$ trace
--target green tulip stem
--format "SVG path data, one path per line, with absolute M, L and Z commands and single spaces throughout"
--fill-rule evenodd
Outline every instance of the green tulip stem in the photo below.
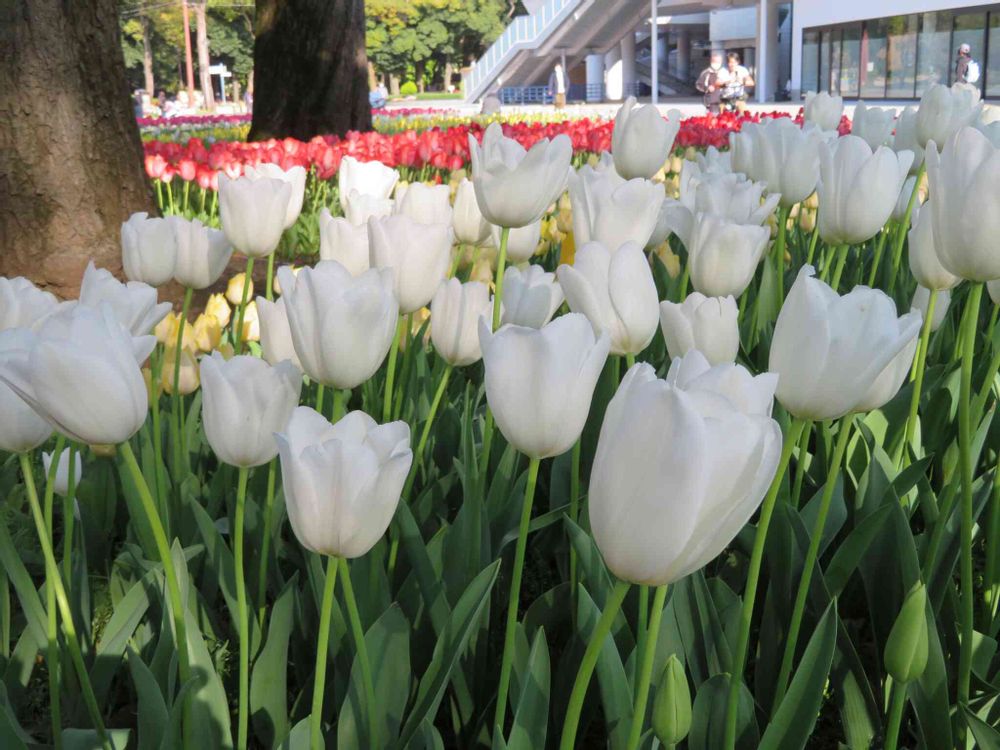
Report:
M 192 678 L 186 626 L 186 612 L 169 544 L 161 521 L 156 511 L 156 506 L 129 441 L 124 441 L 120 446 L 120 452 L 139 495 L 160 559 L 166 583 L 174 629 L 174 637 L 178 660 L 179 685 L 185 685 Z M 190 697 L 186 697 L 183 709 L 183 747 L 190 747 Z
M 804 480 L 807 473 L 808 467 L 808 463 L 806 459 L 811 432 L 812 424 L 811 420 L 806 420 L 798 446 L 796 475 L 791 500 L 791 507 L 798 509 Z
M 72 612 L 55 558 L 33 477 L 33 472 L 29 455 L 21 452 L 19 459 L 31 511 L 46 565 L 46 587 L 54 590 L 55 601 L 62 619 L 62 627 L 72 663 L 77 674 L 86 707 L 99 741 L 104 750 L 113 750 L 111 745 L 83 658 L 73 619 Z M 59 737 L 61 732 L 57 731 L 54 736 Z
M 485 497 L 485 488 L 490 459 L 494 429 L 494 418 L 488 403 L 485 406 L 485 412 L 482 442 L 482 453 L 480 457 L 479 475 L 482 481 Z
M 777 234 L 774 246 L 774 264 L 776 287 L 776 295 L 779 302 L 784 299 L 784 270 L 785 262 L 784 258 L 786 243 L 787 223 L 791 207 L 787 207 L 779 204 L 777 216 Z
M 636 637 L 636 663 L 637 667 L 643 660 L 647 645 L 649 610 L 649 587 L 645 585 L 638 585 L 638 592 L 637 620 Z M 635 693 L 633 699 L 638 700 L 640 685 L 638 679 L 634 684 Z
M 160 407 L 160 401 L 163 360 L 161 345 L 157 344 L 153 352 L 151 362 L 151 372 L 152 396 L 151 400 L 153 443 L 156 473 L 155 481 L 156 499 L 159 505 L 159 511 L 165 522 L 169 522 L 166 512 L 166 488 L 165 484 L 163 446 Z
M 322 729 L 322 719 L 326 673 L 328 658 L 328 647 L 335 587 L 339 562 L 337 557 L 329 557 L 327 563 L 324 591 L 321 607 L 311 714 L 310 719 L 310 750 L 323 750 Z
M 903 219 L 897 233 L 893 250 L 891 281 L 892 287 L 895 288 L 904 244 L 911 225 L 911 217 L 916 204 L 922 179 L 926 171 L 926 160 L 919 168 Z
M 578 522 L 580 498 L 580 471 L 582 448 L 582 435 L 574 444 L 571 456 L 570 490 L 569 507 L 569 517 L 574 523 Z M 576 614 L 577 586 L 577 558 L 574 545 L 569 544 L 569 570 L 571 599 L 573 603 L 572 616 L 575 622 Z
M 500 244 L 497 263 L 497 274 L 495 280 L 495 288 L 493 304 L 492 329 L 495 332 L 500 326 L 503 289 L 503 282 L 505 271 L 508 244 L 510 228 L 505 227 L 501 229 Z
M 817 225 L 811 234 L 805 265 L 812 265 L 819 238 L 819 230 Z
M 880 232 L 876 241 L 874 252 L 873 263 L 868 277 L 867 286 L 874 287 L 875 282 L 883 254 L 887 238 L 892 233 L 891 224 Z
M 495 713 L 494 728 L 503 733 L 512 663 L 520 592 L 532 508 L 540 462 L 540 459 L 532 458 L 529 463 L 528 472 L 517 539 L 507 611 L 503 652 Z
M 927 310 L 923 320 L 921 332 L 912 373 L 913 386 L 907 420 L 905 424 L 903 440 L 897 447 L 894 463 L 898 470 L 903 468 L 903 464 L 907 457 L 907 447 L 911 445 L 915 432 L 929 345 L 929 341 L 938 293 L 931 290 L 928 302 Z
M 408 498 L 413 482 L 421 464 L 423 454 L 431 432 L 437 412 L 447 388 L 453 369 L 452 365 L 446 364 L 442 373 L 420 435 L 413 461 L 413 468 L 408 479 L 407 488 L 403 494 L 403 498 Z
M 994 349 L 992 358 L 985 372 L 985 377 L 984 382 L 979 392 L 972 401 L 972 419 L 975 424 L 981 419 L 988 398 L 994 387 L 996 375 L 1000 369 L 1000 345 Z M 988 337 L 992 335 L 993 325 L 986 329 Z
M 990 509 L 986 539 L 986 558 L 984 580 L 986 590 L 984 599 L 986 619 L 992 619 L 997 611 L 1000 600 L 1000 557 L 1000 453 L 998 453 L 996 466 L 994 470 L 991 494 Z
M 637 651 L 637 659 L 641 659 L 641 666 L 637 681 L 637 692 L 628 742 L 626 746 L 627 750 L 638 750 L 644 725 L 654 660 L 661 621 L 668 589 L 668 585 L 656 586 L 649 622 L 649 634 L 643 651 Z M 647 592 L 649 587 L 643 587 Z
M 834 269 L 833 277 L 830 283 L 831 288 L 836 292 L 839 286 L 850 250 L 850 245 L 841 245 L 836 252 L 837 257 Z
M 460 243 L 456 248 L 447 276 L 448 279 L 453 278 L 456 274 L 464 254 L 466 245 Z
M 907 683 L 897 683 L 892 685 L 891 690 L 890 710 L 887 718 L 885 735 L 884 750 L 896 750 L 907 694 Z
M 76 487 L 75 467 L 78 456 L 74 446 L 70 443 L 68 458 L 68 477 L 67 492 L 63 499 L 63 516 L 64 524 L 63 547 L 63 564 L 64 570 L 63 574 L 68 588 L 72 593 L 72 552 L 74 536 L 75 518 L 74 506 Z M 82 456 L 78 457 L 82 462 Z
M 174 430 L 174 438 L 173 442 L 175 478 L 179 486 L 184 453 L 181 399 L 179 389 L 179 381 L 182 356 L 183 336 L 192 299 L 193 291 L 189 286 L 185 289 L 180 318 L 178 322 L 177 335 L 175 340 L 173 376 L 171 391 L 171 408 Z M 242 308 L 240 316 L 242 322 Z
M 575 679 L 568 705 L 559 746 L 560 750 L 574 750 L 576 746 L 576 735 L 589 683 L 598 658 L 629 588 L 628 582 L 618 581 L 607 599 L 604 609 L 592 633 Z
M 349 398 L 351 391 L 347 389 L 333 389 L 333 409 L 331 422 L 335 424 L 345 415 L 347 402 Z
M 249 696 L 249 623 L 244 564 L 244 537 L 246 497 L 249 472 L 249 467 L 239 467 L 233 538 L 239 637 L 239 687 L 238 710 L 238 735 L 237 746 L 238 750 L 246 750 L 248 740 Z
M 400 341 L 405 324 L 406 318 L 404 315 L 400 315 L 390 349 L 388 355 L 386 380 L 383 403 L 382 419 L 383 423 L 389 422 L 391 418 L 394 389 L 396 362 Z
M 819 554 L 819 549 L 837 481 L 852 431 L 852 423 L 853 415 L 846 415 L 840 421 L 840 426 L 827 478 L 823 491 L 818 512 L 810 538 L 793 608 L 777 683 L 774 701 L 772 707 L 772 717 L 777 711 L 785 694 L 796 651 L 796 647 L 812 576 Z
M 273 301 L 273 285 L 274 275 L 275 257 L 278 251 L 274 251 L 268 256 L 266 274 L 265 298 L 269 301 Z
M 679 289 L 678 301 L 682 303 L 687 296 L 690 279 L 690 256 L 688 256 L 688 261 L 685 265 L 682 274 Z
M 350 625 L 359 663 L 365 697 L 368 728 L 368 742 L 366 746 L 374 750 L 380 747 L 373 676 L 364 633 L 350 575 L 349 567 L 346 559 L 340 559 L 339 563 L 341 570 L 342 588 Z
M 264 510 L 261 555 L 259 569 L 257 597 L 258 609 L 258 620 L 262 628 L 265 620 L 266 606 L 267 577 L 271 539 L 271 530 L 273 522 L 273 509 L 278 459 L 274 458 L 269 462 L 268 468 L 266 498 Z
M 248 256 L 246 266 L 237 323 L 237 327 L 235 333 L 234 349 L 236 354 L 241 354 L 244 343 L 244 321 L 245 311 L 248 303 L 249 289 L 252 283 L 252 278 L 254 262 L 254 258 Z
M 967 309 L 961 333 L 962 344 L 961 377 L 959 405 L 959 445 L 962 499 L 960 524 L 961 584 L 960 625 L 960 648 L 957 691 L 957 703 L 968 704 L 970 686 L 973 642 L 974 588 L 972 552 L 974 469 L 971 450 L 975 427 L 971 423 L 971 383 L 978 317 L 983 287 L 983 283 L 972 283 L 966 303 Z M 957 746 L 964 746 L 966 729 L 965 722 L 960 722 Z
M 315 409 L 321 416 L 323 411 L 325 391 L 325 386 L 320 382 L 317 387 L 315 406 Z
M 631 353 L 625 353 L 626 368 L 626 372 L 634 366 L 636 362 L 636 356 Z
M 803 420 L 794 417 L 785 436 L 778 466 L 767 495 L 763 501 L 754 541 L 741 610 L 739 638 L 733 660 L 726 707 L 724 749 L 731 750 L 735 749 L 738 699 L 749 645 L 750 631 L 767 533 L 780 489 L 794 449 L 805 425 Z
M 60 666 L 58 632 L 58 613 L 56 601 L 56 590 L 47 574 L 46 593 L 47 627 L 47 647 L 46 658 L 48 669 L 48 685 L 50 694 L 51 718 L 54 745 L 57 749 L 62 747 L 60 689 Z M 54 514 L 53 510 L 55 478 L 58 466 L 65 444 L 65 436 L 59 435 L 52 453 L 49 468 L 47 472 L 43 509 L 46 534 L 50 544 L 54 544 Z

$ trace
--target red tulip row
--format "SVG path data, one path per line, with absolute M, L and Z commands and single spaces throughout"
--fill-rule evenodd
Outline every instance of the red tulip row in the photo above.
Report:
M 469 161 L 468 135 L 480 136 L 484 126 L 477 121 L 458 126 L 385 134 L 373 131 L 348 133 L 345 137 L 317 136 L 306 142 L 290 138 L 257 142 L 219 141 L 209 144 L 195 136 L 183 144 L 167 140 L 155 140 L 145 143 L 145 169 L 150 178 L 170 183 L 175 177 L 187 182 L 195 181 L 204 189 L 217 189 L 218 173 L 223 172 L 232 177 L 241 176 L 245 166 L 268 162 L 275 163 L 286 169 L 297 165 L 314 170 L 318 179 L 327 180 L 336 175 L 343 157 L 350 156 L 362 161 L 378 160 L 392 167 L 447 172 L 466 167 Z M 581 118 L 555 122 L 517 122 L 503 124 L 505 134 L 528 148 L 541 139 L 564 134 L 570 138 L 577 154 L 599 153 L 610 149 L 614 120 Z M 740 129 L 744 123 L 758 121 L 762 118 L 789 116 L 781 112 L 769 112 L 696 116 L 683 119 L 674 147 L 721 148 L 727 147 L 729 134 Z

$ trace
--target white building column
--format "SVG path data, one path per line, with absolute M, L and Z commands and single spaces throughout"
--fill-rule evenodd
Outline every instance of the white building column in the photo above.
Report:
M 762 103 L 773 100 L 777 90 L 778 60 L 778 11 L 776 5 L 770 0 L 758 0 L 756 63 L 756 101 Z
M 586 97 L 586 101 L 591 102 L 600 102 L 603 98 L 600 87 L 604 85 L 605 62 L 603 54 L 589 54 L 586 58 L 586 82 L 587 86 Z
M 659 95 L 659 61 L 660 63 L 658 32 L 658 0 L 650 0 L 650 39 L 651 61 L 650 67 L 651 85 L 651 100 L 654 104 L 658 103 Z
M 604 56 L 605 80 L 605 99 L 612 101 L 620 101 L 624 98 L 623 75 L 623 66 L 620 47 L 613 47 Z
M 620 43 L 621 65 L 621 74 L 623 91 L 624 97 L 634 95 L 634 85 L 637 79 L 636 74 L 636 52 L 635 31 L 629 31 Z

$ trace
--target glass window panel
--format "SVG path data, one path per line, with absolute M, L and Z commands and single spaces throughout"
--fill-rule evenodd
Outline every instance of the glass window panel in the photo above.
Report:
M 975 85 L 981 89 L 983 82 L 983 64 L 982 59 L 985 46 L 985 31 L 986 13 L 961 13 L 954 16 L 954 30 L 952 38 L 951 57 L 951 83 L 956 80 L 956 72 L 957 52 L 960 45 L 964 43 L 970 45 L 972 59 L 978 62 L 980 67 L 980 79 Z
M 890 98 L 906 98 L 913 97 L 915 93 L 915 80 L 917 56 L 917 33 L 919 18 L 916 14 L 887 19 L 888 39 L 888 60 L 886 96 Z
M 952 70 L 950 49 L 951 42 L 952 14 L 948 10 L 921 14 L 921 24 L 918 40 L 918 59 L 916 93 L 919 97 L 926 89 L 937 83 L 950 84 Z
M 853 97 L 858 97 L 860 74 L 861 40 L 861 23 L 844 25 L 841 55 L 839 90 L 840 96 Z M 835 93 L 839 89 L 832 89 Z
M 831 67 L 830 63 L 831 55 L 832 31 L 828 30 L 824 30 L 821 34 L 821 39 L 819 69 L 819 79 L 818 86 L 814 89 L 816 92 L 829 90 L 831 77 Z
M 985 82 L 986 88 L 986 96 L 991 97 L 1000 96 L 1000 12 L 991 12 L 989 16 L 989 56 L 985 68 L 986 78 Z M 981 69 L 984 65 L 980 60 Z
M 878 19 L 865 22 L 861 40 L 860 57 L 860 98 L 884 98 L 886 89 L 888 44 L 888 19 Z
M 820 49 L 819 40 L 820 36 L 817 30 L 808 30 L 803 32 L 801 81 L 800 85 L 803 92 L 818 90 L 819 68 L 819 55 Z

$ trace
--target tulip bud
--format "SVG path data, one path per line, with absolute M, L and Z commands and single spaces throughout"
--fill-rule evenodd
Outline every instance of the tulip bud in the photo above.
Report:
M 694 291 L 680 304 L 665 301 L 660 303 L 660 322 L 668 353 L 672 359 L 682 357 L 694 348 L 700 351 L 712 365 L 734 362 L 740 346 L 737 303 L 732 296 L 722 298 L 706 297 Z
M 942 266 L 936 246 L 934 228 L 934 212 L 931 204 L 927 209 L 920 212 L 914 225 L 908 234 L 908 258 L 911 271 L 920 286 L 936 290 L 947 290 L 956 286 L 962 280 Z
M 768 118 L 759 122 L 745 125 L 740 132 L 730 134 L 732 168 L 736 172 L 745 174 L 750 180 L 765 183 L 770 194 L 779 194 L 781 205 L 789 207 L 813 194 L 820 176 L 819 147 L 823 139 L 815 129 L 805 131 L 788 118 Z
M 916 174 L 924 163 L 925 157 L 925 148 L 918 142 L 917 133 L 917 111 L 915 107 L 910 106 L 903 109 L 898 116 L 895 125 L 895 134 L 892 140 L 892 148 L 897 152 L 908 150 L 914 153 L 914 161 L 910 168 L 911 174 Z
M 380 199 L 387 199 L 391 196 L 399 178 L 398 172 L 377 161 L 361 162 L 350 156 L 346 156 L 342 159 L 339 169 L 337 182 L 341 204 L 346 216 L 348 198 L 354 190 L 361 196 L 365 195 Z
M 480 316 L 491 316 L 492 302 L 487 285 L 473 281 L 463 284 L 455 278 L 442 282 L 432 301 L 430 333 L 435 349 L 442 358 L 452 366 L 465 366 L 478 361 L 482 356 L 478 335 L 478 324 Z
M 58 301 L 51 293 L 40 290 L 29 280 L 23 277 L 6 278 L 0 276 L 0 331 L 18 327 L 29 327 L 41 318 L 56 308 Z
M 173 272 L 174 279 L 183 286 L 193 289 L 203 289 L 215 284 L 227 267 L 233 252 L 226 235 L 222 231 L 206 227 L 199 219 L 189 220 L 179 216 L 173 216 L 166 219 L 172 227 L 177 251 L 176 263 Z
M 663 189 L 646 179 L 637 178 L 626 182 L 609 170 L 596 171 L 585 168 L 569 176 L 569 190 L 573 207 L 572 217 L 575 241 L 580 245 L 593 241 L 601 243 L 610 248 L 616 248 L 629 241 L 633 241 L 644 247 L 655 230 L 664 196 Z
M 698 214 L 695 219 L 688 247 L 691 282 L 696 290 L 707 296 L 740 296 L 749 284 L 767 247 L 770 233 L 766 227 L 730 223 L 711 214 Z
M 146 212 L 139 212 L 131 215 L 128 220 L 121 225 L 121 238 L 123 267 L 127 278 L 132 281 L 139 281 L 154 286 L 160 286 L 168 282 L 173 275 L 176 261 L 176 243 L 170 220 L 162 218 L 150 218 Z
M 955 84 L 951 87 L 936 83 L 923 92 L 916 114 L 915 130 L 917 143 L 921 146 L 929 149 L 930 141 L 937 145 L 935 150 L 940 151 L 948 140 L 962 128 L 971 125 L 978 119 L 983 108 L 978 89 L 968 86 Z
M 352 225 L 358 227 L 367 225 L 369 219 L 373 217 L 384 217 L 392 214 L 395 204 L 392 199 L 363 194 L 353 188 L 343 202 L 344 217 Z
M 811 232 L 815 229 L 816 223 L 816 210 L 804 210 L 799 220 L 801 229 L 805 232 Z
M 542 220 L 525 226 L 509 230 L 507 248 L 507 263 L 519 263 L 529 260 L 535 253 L 541 239 Z M 493 245 L 499 249 L 501 237 L 501 229 L 495 226 L 491 228 Z
M 682 665 L 675 654 L 671 654 L 666 664 L 658 685 L 652 712 L 652 727 L 657 738 L 663 747 L 672 747 L 685 739 L 690 731 L 692 719 L 692 705 L 688 682 Z
M 681 156 L 675 154 L 669 158 L 670 167 L 669 171 L 675 174 L 679 174 L 683 168 L 684 160 Z
M 684 152 L 684 159 L 688 161 L 696 161 L 697 157 L 700 155 L 697 149 L 693 146 L 688 146 Z
M 304 200 L 306 177 L 306 171 L 304 167 L 296 165 L 287 170 L 283 169 L 277 164 L 264 162 L 256 166 L 248 165 L 244 171 L 244 175 L 251 179 L 271 179 L 286 183 L 291 189 L 284 220 L 284 228 L 288 229 L 295 224 L 301 212 Z
M 222 332 L 222 328 L 217 319 L 212 315 L 203 313 L 198 316 L 193 325 L 193 343 L 197 350 L 201 352 L 208 353 L 217 348 L 221 340 Z
M 926 608 L 926 590 L 922 582 L 918 582 L 907 595 L 887 640 L 884 655 L 885 668 L 895 681 L 904 684 L 919 678 L 924 672 L 928 658 L 928 634 Z
M 234 306 L 239 306 L 243 299 L 243 289 L 246 278 L 246 273 L 239 273 L 230 278 L 225 295 L 227 300 Z M 246 299 L 249 300 L 253 298 L 254 290 L 254 286 L 252 277 L 249 282 L 249 288 L 246 294 Z
M 178 392 L 182 395 L 188 395 L 194 392 L 200 386 L 200 380 L 198 363 L 193 353 L 186 348 L 181 350 L 178 385 Z M 177 359 L 175 347 L 168 347 L 164 353 L 161 374 L 161 387 L 167 395 L 174 393 L 174 373 Z
M 949 310 L 951 299 L 951 290 L 943 290 L 932 292 L 925 287 L 918 285 L 911 302 L 911 309 L 919 310 L 924 318 L 926 318 L 931 293 L 936 295 L 936 299 L 933 318 L 931 322 L 931 331 L 936 332 L 943 322 Z
M 276 248 L 284 231 L 293 195 L 293 186 L 284 180 L 269 177 L 247 176 L 232 179 L 221 173 L 219 180 L 219 215 L 222 228 L 232 246 L 248 257 L 261 258 L 271 254 Z
M 447 185 L 427 185 L 423 183 L 413 183 L 406 192 L 404 197 L 396 202 L 395 213 L 407 216 L 411 219 L 422 224 L 439 224 L 452 225 L 452 208 L 450 202 L 450 192 Z
M 854 111 L 851 134 L 863 139 L 873 151 L 880 146 L 889 144 L 892 139 L 893 129 L 895 121 L 895 110 L 888 108 L 870 107 L 859 101 Z
M 257 297 L 256 301 L 259 318 L 260 340 L 263 357 L 270 364 L 274 365 L 283 360 L 290 360 L 297 368 L 302 369 L 298 358 L 295 352 L 290 331 L 284 298 L 280 298 L 275 302 L 271 302 L 262 297 Z
M 0 421 L 0 450 L 12 452 L 27 452 L 43 444 L 52 434 L 52 426 L 11 388 L 0 379 L 0 413 L 3 417 Z M 31 345 L 31 336 L 26 328 L 11 328 L 0 332 L 0 359 L 9 351 L 17 351 Z
M 670 278 L 677 279 L 681 272 L 680 256 L 674 253 L 666 241 L 656 248 L 656 253 L 665 267 Z
M 180 316 L 178 313 L 170 312 L 154 327 L 153 332 L 158 342 L 165 346 L 176 344 L 176 334 Z
M 680 126 L 680 113 L 673 109 L 669 114 L 669 120 L 663 117 L 655 105 L 638 106 L 634 97 L 629 97 L 617 112 L 612 137 L 612 152 L 617 172 L 627 179 L 640 177 L 648 179 L 654 175 L 667 161 Z
M 220 325 L 224 328 L 229 324 L 231 316 L 231 309 L 224 295 L 218 293 L 210 295 L 206 303 L 205 312 L 207 315 L 211 315 L 217 319 Z
M 369 237 L 367 225 L 354 225 L 345 218 L 332 216 L 328 209 L 323 207 L 318 218 L 320 238 L 320 260 L 330 260 L 339 262 L 354 275 L 358 275 L 370 268 L 370 252 Z
M 69 450 L 63 450 L 60 454 L 55 474 L 53 486 L 56 494 L 65 497 L 69 492 L 69 462 L 70 454 Z M 74 460 L 74 487 L 78 487 L 82 476 L 82 456 L 78 454 Z M 51 466 L 52 453 L 42 452 L 42 459 L 44 472 L 47 477 Z
M 91 260 L 86 268 L 81 285 L 78 301 L 79 306 L 99 310 L 106 305 L 120 324 L 133 336 L 142 336 L 150 333 L 171 309 L 172 305 L 168 302 L 157 304 L 157 289 L 141 282 L 120 283 L 107 269 L 98 269 Z
M 539 329 L 550 321 L 552 317 L 564 300 L 564 296 L 561 286 L 555 279 L 555 274 L 546 272 L 541 266 L 531 265 L 522 270 L 516 266 L 508 266 L 504 274 L 501 325 L 510 324 Z
M 490 235 L 491 225 L 486 221 L 478 207 L 473 183 L 465 178 L 458 185 L 455 196 L 452 224 L 456 240 L 461 244 L 478 245 L 485 241 Z
M 804 110 L 804 121 L 813 123 L 821 129 L 828 131 L 838 130 L 843 112 L 843 97 L 831 95 L 827 92 L 809 92 L 805 95 Z

